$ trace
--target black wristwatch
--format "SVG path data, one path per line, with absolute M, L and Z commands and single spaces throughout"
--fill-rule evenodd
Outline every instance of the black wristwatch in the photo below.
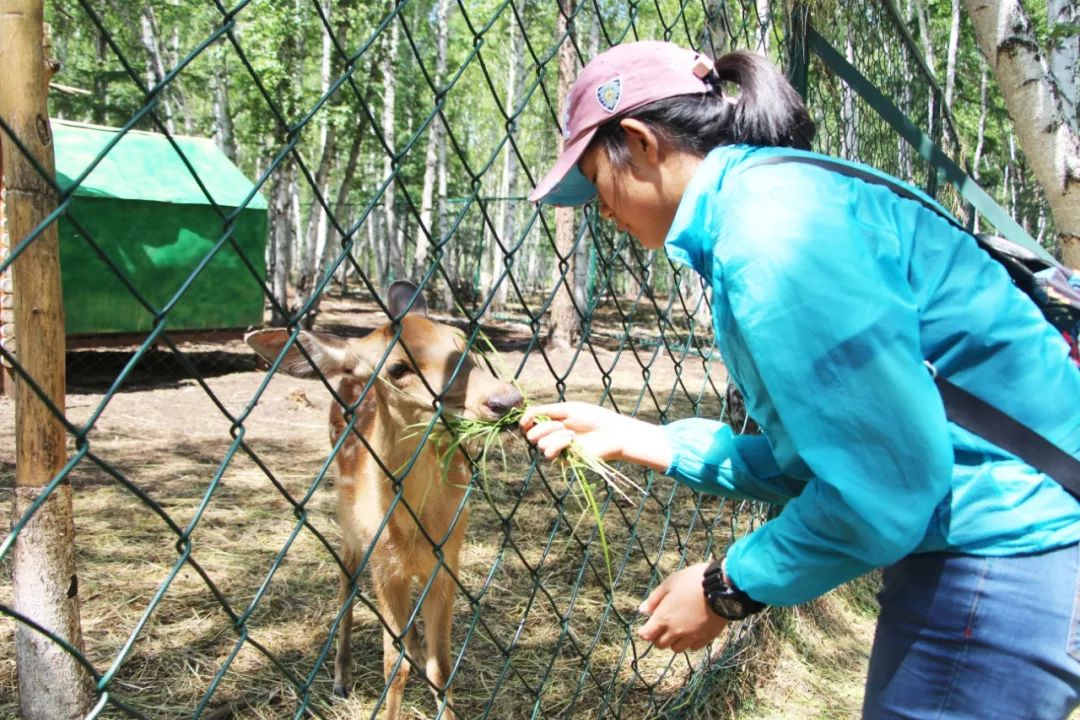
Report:
M 717 560 L 710 564 L 706 570 L 703 581 L 703 588 L 706 600 L 711 609 L 719 615 L 729 620 L 741 620 L 764 609 L 766 605 L 749 597 L 746 593 L 725 581 L 723 570 L 723 560 Z

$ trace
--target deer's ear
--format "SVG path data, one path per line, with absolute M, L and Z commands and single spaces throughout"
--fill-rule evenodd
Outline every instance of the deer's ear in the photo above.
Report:
M 387 305 L 392 315 L 397 318 L 402 317 L 406 311 L 427 316 L 428 312 L 427 304 L 422 292 L 411 282 L 402 280 L 393 282 L 387 290 Z
M 284 352 L 284 356 L 279 367 L 288 374 L 296 377 L 307 378 L 315 377 L 319 374 L 329 377 L 354 371 L 358 360 L 351 352 L 345 339 L 332 334 L 301 331 L 294 342 L 285 349 L 292 332 L 283 328 L 252 331 L 245 336 L 245 342 L 267 361 L 273 363 Z M 308 354 L 306 358 L 299 346 Z

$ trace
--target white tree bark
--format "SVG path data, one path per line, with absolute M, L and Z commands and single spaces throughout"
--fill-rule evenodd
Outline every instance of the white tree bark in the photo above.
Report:
M 383 161 L 383 179 L 389 179 L 394 171 L 393 154 L 395 150 L 396 65 L 400 34 L 400 20 L 396 17 L 390 24 L 386 45 L 386 54 L 383 69 L 384 90 L 382 118 L 382 132 L 388 148 L 385 153 Z M 397 226 L 394 207 L 396 183 L 391 180 L 387 186 L 383 198 L 383 237 L 386 244 L 384 279 L 391 276 L 400 280 L 401 268 L 400 248 L 395 247 Z
M 215 60 L 212 81 L 212 113 L 213 117 L 212 136 L 219 149 L 234 163 L 237 159 L 237 149 L 235 139 L 235 130 L 231 115 L 228 90 L 228 72 L 227 61 L 228 53 L 225 45 L 221 44 L 215 54 Z
M 503 149 L 503 161 L 498 193 L 496 227 L 500 242 L 489 242 L 486 270 L 488 282 L 484 284 L 484 294 L 494 291 L 492 303 L 493 308 L 500 308 L 505 304 L 510 280 L 505 278 L 497 287 L 493 287 L 503 272 L 505 259 L 504 248 L 509 248 L 513 242 L 513 230 L 512 213 L 515 203 L 508 198 L 513 194 L 517 184 L 518 164 L 514 148 L 509 140 Z M 523 63 L 523 42 L 512 6 L 509 11 L 508 45 L 510 49 L 508 61 L 507 80 L 504 107 L 506 114 L 512 116 L 521 91 L 522 74 L 520 70 Z
M 299 170 L 292 164 L 289 185 L 289 221 L 291 225 L 290 271 L 293 279 L 299 274 L 301 259 L 301 250 L 300 246 L 304 240 L 303 226 L 301 216 L 300 200 L 297 179 Z
M 858 128 L 858 108 L 855 91 L 845 83 L 841 87 L 842 100 L 841 107 L 841 119 L 842 125 L 841 140 L 841 157 L 856 160 L 860 159 L 860 154 Z M 850 64 L 855 64 L 854 47 L 852 36 L 852 28 L 849 26 L 846 36 L 845 47 L 845 55 L 847 60 Z
M 925 63 L 933 76 L 937 77 L 936 62 L 936 55 L 934 50 L 932 33 L 926 5 L 920 0 L 913 0 L 913 10 L 916 18 L 920 36 L 923 46 Z M 937 138 L 935 130 L 938 120 L 938 114 L 936 106 L 936 95 L 932 90 L 927 97 L 927 115 L 925 131 L 932 138 Z
M 158 29 L 152 7 L 145 7 L 140 16 L 140 40 L 147 53 L 146 70 L 147 87 L 151 90 L 160 84 L 165 74 L 164 64 L 158 42 Z M 167 95 L 167 89 L 162 88 L 160 97 L 165 126 L 170 135 L 175 133 L 171 104 Z
M 438 199 L 435 224 L 437 237 L 443 237 L 445 233 L 448 210 L 448 165 L 447 160 L 448 150 L 445 138 L 438 145 L 436 170 L 437 180 L 437 195 Z M 457 280 L 456 245 L 449 245 L 443 260 L 443 267 L 449 280 L 444 286 L 442 299 L 444 308 L 454 308 L 454 302 L 453 284 Z
M 193 125 L 193 114 L 190 110 L 188 101 L 181 82 L 181 75 L 177 75 L 170 83 L 170 89 L 174 96 L 176 107 L 176 112 L 183 124 L 183 132 L 187 135 L 195 135 L 195 129 Z M 180 58 L 180 24 L 174 24 L 169 44 L 168 63 L 170 67 L 175 66 Z M 175 5 L 177 0 L 172 0 Z
M 1003 176 L 1004 188 L 1004 194 L 1008 202 L 1008 211 L 1011 216 L 1019 221 L 1017 217 L 1018 209 L 1018 198 L 1019 200 L 1017 171 L 1018 167 L 1017 156 L 1016 137 L 1013 133 L 1009 133 L 1008 137 L 1009 155 L 1009 160 L 1006 166 L 1006 170 Z
M 913 66 L 911 51 L 906 43 L 902 43 L 900 47 L 900 71 L 904 80 L 901 91 L 901 108 L 906 116 L 911 117 L 914 103 L 913 92 Z M 897 142 L 898 152 L 897 157 L 900 176 L 904 178 L 911 178 L 913 174 L 912 147 L 903 137 L 897 135 Z M 907 11 L 910 13 L 910 6 Z
M 1069 112 L 1050 73 L 1035 37 L 1030 20 L 1018 0 L 963 0 L 972 20 L 979 46 L 997 80 L 1028 164 L 1044 191 L 1050 205 L 1064 262 L 1075 268 L 1080 268 L 1080 139 L 1070 123 Z
M 960 27 L 960 0 L 952 0 L 950 23 L 950 31 L 947 50 L 946 67 L 945 101 L 946 107 L 951 108 L 955 89 L 956 73 Z
M 1080 121 L 1078 114 L 1078 101 L 1080 101 L 1080 84 L 1078 76 L 1080 72 L 1080 35 L 1067 31 L 1052 38 L 1048 52 L 1049 69 L 1064 108 L 1065 119 L 1074 133 L 1078 132 Z M 1049 26 L 1052 31 L 1063 26 L 1075 26 L 1080 20 L 1080 11 L 1075 0 L 1048 0 L 1047 5 Z
M 987 99 L 988 79 L 988 71 L 984 66 L 980 73 L 980 113 L 978 122 L 977 139 L 973 157 L 972 171 L 973 177 L 977 182 L 980 178 L 981 166 L 985 142 L 987 121 L 989 112 Z M 974 232 L 979 233 L 981 229 L 981 217 L 978 213 L 974 213 Z
M 412 276 L 417 279 L 427 270 L 428 258 L 432 241 L 441 240 L 441 217 L 439 223 L 433 223 L 434 196 L 436 187 L 439 152 L 445 141 L 441 113 L 432 118 L 428 131 L 428 142 L 425 153 L 423 184 L 421 193 L 420 226 L 417 234 Z M 448 38 L 448 18 L 449 0 L 437 0 L 435 11 L 436 27 L 436 64 L 433 82 L 436 89 L 440 90 L 446 73 L 446 61 Z
M 297 281 L 297 304 L 300 308 L 307 303 L 319 282 L 324 268 L 327 241 L 328 219 L 325 209 L 313 194 L 308 217 L 306 233 L 297 240 L 301 243 L 299 270 Z M 315 178 L 316 190 L 325 202 L 329 202 L 329 179 L 336 155 L 337 128 L 331 121 L 330 113 L 324 110 L 320 119 L 318 152 L 320 159 Z M 333 45 L 330 33 L 324 32 L 322 38 L 321 73 L 321 95 L 329 90 L 331 79 L 331 56 Z M 317 307 L 313 306 L 301 323 L 309 330 L 313 325 L 317 314 Z M 323 0 L 322 12 L 328 20 L 332 10 L 330 0 Z
M 914 0 L 913 5 L 913 10 L 916 18 L 920 36 L 923 44 L 923 48 L 926 62 L 932 73 L 936 76 L 936 56 L 934 50 L 928 13 L 926 5 L 920 0 Z
M 291 258 L 290 188 L 288 163 L 284 162 L 275 169 L 272 176 L 270 190 L 270 205 L 268 213 L 269 237 L 268 252 L 269 256 L 268 261 L 272 294 L 279 307 L 272 312 L 271 325 L 283 326 L 288 321 L 288 281 Z
M 770 48 L 770 33 L 772 28 L 771 15 L 772 17 L 771 0 L 756 0 L 756 4 L 755 8 L 757 16 L 758 34 L 756 50 L 758 53 L 768 57 Z
M 347 212 L 348 208 L 349 191 L 352 186 L 358 164 L 364 134 L 359 128 L 353 128 L 353 137 L 344 171 L 339 183 L 336 199 L 333 209 L 334 216 L 342 228 L 349 229 L 353 221 L 352 214 Z M 353 264 L 347 260 L 338 265 L 338 281 L 344 290 L 348 273 L 353 270 Z M 355 258 L 361 244 L 361 238 L 358 233 L 353 233 L 351 246 L 348 253 L 351 258 Z M 327 246 L 329 250 L 335 241 L 341 239 L 335 228 L 332 233 L 328 233 Z M 345 247 L 340 247 L 341 252 L 345 252 Z

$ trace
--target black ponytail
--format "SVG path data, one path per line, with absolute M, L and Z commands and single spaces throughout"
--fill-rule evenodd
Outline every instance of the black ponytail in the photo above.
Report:
M 738 86 L 740 94 L 733 99 L 734 111 L 727 137 L 729 142 L 766 146 L 780 146 L 809 149 L 814 133 L 814 126 L 799 95 L 774 64 L 756 53 L 737 51 L 722 56 L 715 64 L 715 72 L 721 83 L 730 82 Z
M 648 123 L 671 147 L 703 157 L 715 147 L 733 144 L 790 147 L 809 150 L 816 129 L 799 95 L 775 65 L 761 55 L 745 51 L 735 51 L 720 57 L 706 80 L 713 91 L 698 95 L 681 95 L 653 102 L 610 121 L 599 128 L 593 142 L 606 148 L 611 162 L 617 166 L 628 164 L 630 157 L 619 120 L 629 117 Z M 724 89 L 727 84 L 736 85 L 736 92 L 728 95 Z

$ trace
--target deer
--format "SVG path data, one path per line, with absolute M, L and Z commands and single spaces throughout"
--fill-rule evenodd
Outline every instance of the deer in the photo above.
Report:
M 282 327 L 246 333 L 245 342 L 265 359 L 292 376 L 338 378 L 337 401 L 331 403 L 329 426 L 331 448 L 348 432 L 337 453 L 337 513 L 343 544 L 338 600 L 343 609 L 334 667 L 334 695 L 347 698 L 351 687 L 352 586 L 361 560 L 370 549 L 368 566 L 382 625 L 386 720 L 398 720 L 410 665 L 426 657 L 424 668 L 442 718 L 455 719 L 450 685 L 452 616 L 461 552 L 468 521 L 468 508 L 463 499 L 471 477 L 468 461 L 459 449 L 446 463 L 438 444 L 421 429 L 432 420 L 435 399 L 452 415 L 495 420 L 522 404 L 522 395 L 514 385 L 497 379 L 469 354 L 460 331 L 431 319 L 423 296 L 411 282 L 397 281 L 387 289 L 387 306 L 394 320 L 357 339 L 319 332 L 300 331 L 291 345 L 292 332 Z M 413 585 L 429 588 L 420 607 L 424 633 L 424 656 L 415 625 L 408 625 L 414 614 Z M 402 643 L 407 657 L 399 658 Z M 407 476 L 394 478 L 408 467 Z

